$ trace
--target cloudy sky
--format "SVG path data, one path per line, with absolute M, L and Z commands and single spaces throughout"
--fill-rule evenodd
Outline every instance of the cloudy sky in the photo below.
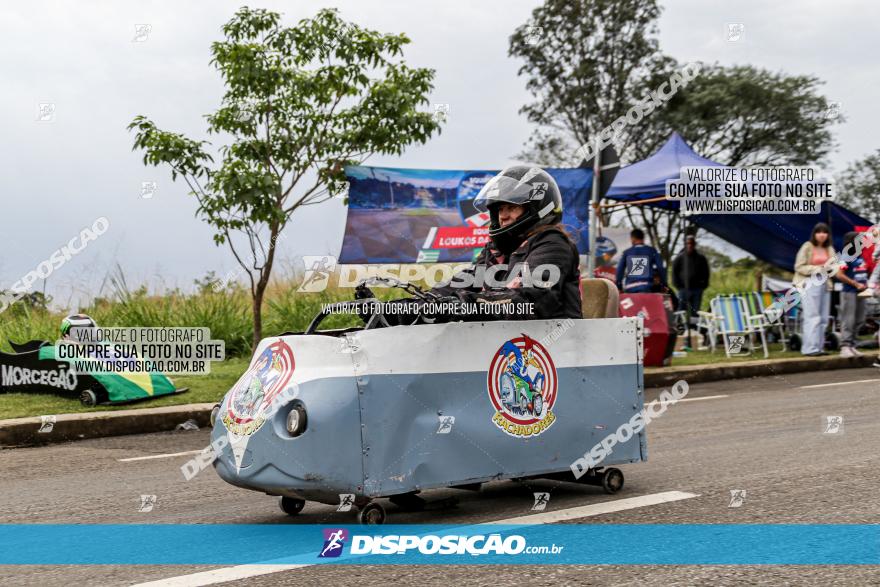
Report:
M 61 307 L 72 307 L 81 296 L 97 292 L 110 269 L 120 263 L 130 286 L 145 283 L 153 289 L 189 286 L 210 269 L 221 275 L 235 268 L 228 250 L 213 246 L 210 229 L 194 217 L 195 203 L 165 169 L 144 168 L 125 127 L 136 114 L 146 114 L 164 128 L 205 139 L 202 115 L 216 109 L 223 88 L 209 63 L 209 43 L 220 38 L 220 28 L 242 1 L 62 2 L 31 0 L 0 5 L 0 181 L 0 290 L 20 278 L 99 216 L 112 221 L 108 232 L 49 278 L 48 289 Z M 413 41 L 405 53 L 408 63 L 437 70 L 432 102 L 450 104 L 449 120 L 442 134 L 425 145 L 411 148 L 399 157 L 374 157 L 369 164 L 403 167 L 464 168 L 499 168 L 512 161 L 531 129 L 517 111 L 529 98 L 516 71 L 519 64 L 507 57 L 507 37 L 539 3 L 535 0 L 449 0 L 438 2 L 340 0 L 333 2 L 250 2 L 282 12 L 289 24 L 331 5 L 340 9 L 344 18 L 384 32 L 406 32 Z M 834 129 L 839 147 L 830 160 L 832 172 L 876 149 L 879 123 L 875 111 L 880 91 L 876 24 L 880 18 L 880 4 L 866 0 L 738 1 L 666 0 L 660 23 L 661 48 L 681 61 L 697 60 L 727 64 L 748 63 L 792 74 L 811 74 L 825 80 L 824 94 L 840 104 L 847 121 Z M 341 202 L 329 202 L 298 213 L 285 233 L 283 257 L 338 253 L 346 214 Z M 727 41 L 728 22 L 744 24 L 744 34 L 738 42 Z M 155 181 L 158 187 L 152 199 L 140 198 L 144 181 Z M 49 121 L 39 121 L 40 103 L 55 105 Z M 148 36 L 138 39 L 135 25 L 148 25 Z

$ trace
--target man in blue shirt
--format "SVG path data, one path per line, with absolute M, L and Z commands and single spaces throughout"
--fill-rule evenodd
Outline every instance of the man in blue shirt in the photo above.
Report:
M 622 253 L 616 272 L 616 283 L 619 290 L 623 293 L 648 293 L 655 290 L 655 281 L 659 281 L 665 290 L 667 286 L 666 271 L 661 256 L 656 249 L 644 243 L 645 233 L 640 229 L 636 228 L 630 234 L 632 247 Z

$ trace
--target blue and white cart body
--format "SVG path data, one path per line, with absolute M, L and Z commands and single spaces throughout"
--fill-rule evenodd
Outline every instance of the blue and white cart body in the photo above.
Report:
M 431 324 L 268 338 L 261 342 L 246 373 L 225 396 L 217 411 L 211 440 L 218 454 L 213 464 L 221 478 L 236 486 L 285 497 L 289 506 L 306 500 L 337 504 L 348 494 L 361 507 L 376 498 L 457 486 L 477 487 L 487 481 L 544 477 L 575 481 L 571 465 L 643 409 L 643 332 L 640 318 L 519 321 Z M 647 460 L 646 432 L 642 431 L 615 445 L 601 467 Z M 580 482 L 603 485 L 598 468 L 581 477 Z

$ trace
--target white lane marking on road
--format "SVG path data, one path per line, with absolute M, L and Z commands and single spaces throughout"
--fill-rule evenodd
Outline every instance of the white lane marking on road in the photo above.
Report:
M 726 394 L 718 394 L 720 395 L 705 396 L 701 397 L 687 398 L 680 399 L 676 402 L 679 403 L 693 401 L 698 401 L 716 399 L 730 397 Z
M 175 453 L 171 453 L 127 458 L 117 459 L 118 462 L 128 462 L 148 460 L 177 457 L 179 456 L 192 455 L 200 453 L 204 451 L 204 449 L 199 449 L 197 450 L 187 451 Z
M 680 403 L 684 402 L 695 401 L 709 400 L 725 398 L 730 396 L 726 394 L 720 394 L 718 395 L 707 396 L 692 398 L 688 398 L 680 399 L 675 403 Z M 658 398 L 648 403 L 651 404 L 658 404 L 659 406 L 660 401 Z
M 490 524 L 521 525 L 542 524 L 588 517 L 698 497 L 698 494 L 676 491 L 668 491 L 659 493 L 617 500 L 537 514 L 486 522 Z M 137 584 L 131 587 L 199 587 L 300 568 L 315 566 L 315 564 L 279 564 L 241 565 L 217 569 Z
M 233 567 L 223 568 L 186 575 L 137 584 L 131 587 L 196 587 L 237 580 L 315 565 L 254 564 L 256 565 L 242 565 Z
M 698 494 L 676 491 L 670 491 L 623 499 L 565 509 L 488 522 L 492 524 L 519 525 L 552 523 L 600 515 L 665 503 L 698 497 Z
M 880 379 L 867 379 L 865 380 L 860 380 L 819 384 L 808 385 L 798 387 L 801 389 L 805 389 L 825 387 L 833 386 L 846 385 L 861 383 L 880 382 Z

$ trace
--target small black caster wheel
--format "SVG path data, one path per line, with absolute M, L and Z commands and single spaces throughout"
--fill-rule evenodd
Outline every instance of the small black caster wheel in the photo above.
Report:
M 840 340 L 838 336 L 834 333 L 830 333 L 826 338 L 825 347 L 828 351 L 836 351 L 840 350 Z
M 97 398 L 95 393 L 91 389 L 86 389 L 81 392 L 79 398 L 82 405 L 90 407 L 97 405 Z
M 279 501 L 279 505 L 282 511 L 291 516 L 294 516 L 300 513 L 303 509 L 305 504 L 305 500 L 283 496 Z
M 622 472 L 616 468 L 609 468 L 604 471 L 602 478 L 602 486 L 605 492 L 609 494 L 614 494 L 621 490 L 624 484 L 624 477 Z
M 379 503 L 371 502 L 359 510 L 358 519 L 361 524 L 368 525 L 376 525 L 383 524 L 386 518 L 386 511 Z
M 787 346 L 790 351 L 796 352 L 801 350 L 802 342 L 800 336 L 795 334 L 790 336 L 788 340 Z

